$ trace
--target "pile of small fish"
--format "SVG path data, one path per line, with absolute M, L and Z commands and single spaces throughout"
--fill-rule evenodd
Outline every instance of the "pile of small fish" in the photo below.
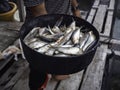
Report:
M 93 31 L 90 30 L 86 32 L 82 32 L 83 26 L 80 27 L 76 26 L 76 22 L 74 21 L 68 26 L 65 25 L 61 26 L 57 26 L 55 25 L 51 28 L 50 26 L 46 27 L 36 27 L 31 30 L 25 38 L 24 41 L 26 45 L 38 52 L 46 55 L 61 57 L 74 56 L 80 55 L 86 52 L 93 44 L 96 38 L 94 34 L 93 35 Z

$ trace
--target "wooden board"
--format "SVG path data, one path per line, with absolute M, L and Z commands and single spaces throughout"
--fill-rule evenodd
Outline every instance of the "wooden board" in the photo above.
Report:
M 101 0 L 95 0 L 94 4 L 93 4 L 92 8 L 98 8 L 100 1 Z
M 0 79 L 0 90 L 10 90 L 16 83 L 20 78 L 22 75 L 24 71 L 24 69 L 25 71 L 27 67 L 28 69 L 28 63 L 24 60 L 20 60 L 18 61 L 14 61 L 13 65 L 8 69 Z
M 114 11 L 115 4 L 115 0 L 110 0 L 109 8 L 107 9 Z
M 18 31 L 5 29 L 7 26 L 4 26 L 4 23 L 3 26 L 5 27 L 0 27 L 0 50 L 1 52 L 5 49 L 10 45 L 12 45 L 15 40 L 19 37 L 19 32 Z M 1 25 L 1 24 L 0 23 L 0 25 Z
M 91 9 L 87 18 L 87 21 L 90 23 L 92 23 L 94 18 L 97 11 L 97 9 L 100 3 L 100 0 L 95 0 L 94 4 L 93 4 Z
M 18 81 L 17 81 L 12 89 L 13 90 L 29 90 L 28 81 L 29 83 L 29 69 L 30 68 L 26 67 L 22 75 Z
M 114 11 L 115 0 L 111 0 L 110 3 L 108 12 L 106 22 L 105 24 L 104 35 L 109 36 L 110 36 L 111 29 L 113 22 L 113 16 L 114 12 L 113 9 Z
M 83 71 L 80 72 L 75 74 L 74 74 L 71 76 L 69 76 L 71 77 L 65 80 L 62 80 L 59 85 L 57 89 L 55 90 L 78 90 L 79 89 L 79 85 L 80 85 L 82 79 Z
M 96 52 L 96 53 L 92 62 L 88 67 L 86 72 L 85 75 L 83 82 L 81 86 L 81 89 L 79 90 L 101 90 L 102 80 L 104 69 L 104 67 L 106 59 L 107 54 L 104 48 L 107 48 L 107 46 L 102 46 L 104 47 L 99 47 Z
M 91 23 L 92 23 L 93 20 L 95 16 L 97 10 L 95 9 L 91 9 L 91 10 L 87 19 L 88 22 Z
M 102 31 L 102 27 L 104 22 L 105 16 L 107 9 L 107 5 L 99 5 L 97 13 L 95 17 L 95 19 L 93 23 L 93 24 L 100 33 Z

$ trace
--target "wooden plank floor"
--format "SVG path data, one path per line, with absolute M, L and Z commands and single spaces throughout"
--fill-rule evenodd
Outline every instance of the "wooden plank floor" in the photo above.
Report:
M 102 80 L 104 72 L 105 63 L 106 61 L 107 55 L 111 53 L 111 51 L 108 47 L 108 45 L 107 43 L 105 44 L 109 38 L 113 21 L 114 10 L 115 0 L 110 0 L 109 4 L 101 4 L 102 0 L 95 0 L 95 1 L 89 13 L 87 13 L 88 15 L 82 17 L 85 19 L 90 23 L 94 25 L 99 32 L 101 36 L 100 39 L 100 41 L 105 42 L 98 47 L 92 62 L 91 63 L 86 69 L 71 75 L 70 74 L 70 78 L 65 79 L 67 80 L 57 81 L 53 78 L 51 78 L 46 87 L 45 90 L 101 90 Z M 0 90 L 29 90 L 28 84 L 29 78 L 29 72 L 28 63 L 24 60 L 18 60 L 20 61 L 15 61 L 13 64 L 5 74 L 0 79 Z M 120 45 L 120 41 L 112 39 L 109 43 L 115 43 L 119 45 Z M 19 24 L 15 29 L 18 30 L 20 29 Z M 120 55 L 120 52 L 118 51 L 114 51 L 119 55 Z M 10 80 L 10 77 L 11 73 L 14 73 Z M 8 28 L 7 29 L 7 30 L 11 30 L 12 27 Z M 14 71 L 16 65 L 18 68 L 15 70 Z M 10 36 L 17 37 L 13 35 L 12 35 Z M 5 81 L 5 78 L 9 78 L 7 79 Z M 3 23 L 2 26 L 3 27 L 4 27 Z M 5 49 L 7 47 L 6 45 Z M 22 64 L 19 64 L 20 63 Z

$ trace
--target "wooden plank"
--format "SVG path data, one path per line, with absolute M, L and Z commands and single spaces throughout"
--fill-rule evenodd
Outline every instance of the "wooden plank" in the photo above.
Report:
M 92 8 L 98 8 L 100 1 L 101 0 L 95 0 L 94 4 L 93 4 Z
M 56 79 L 51 78 L 47 85 L 48 86 L 44 89 L 47 90 L 55 90 L 55 89 L 59 83 L 59 81 L 54 80 Z
M 19 37 L 19 32 L 15 30 L 15 27 L 17 27 L 18 25 L 21 26 L 21 24 L 18 23 L 12 23 L 12 22 L 0 22 L 0 40 L 1 42 L 0 42 L 0 51 L 2 52 L 4 49 L 6 49 L 7 47 L 12 44 L 12 45 L 15 40 Z M 11 28 L 11 29 L 8 29 L 8 28 Z M 12 29 L 12 30 L 11 30 Z
M 21 27 L 23 24 L 23 22 L 10 22 L 0 21 L 0 31 L 2 27 L 3 28 L 5 29 L 3 30 L 10 30 L 12 32 L 14 30 L 19 31 Z
M 88 22 L 91 23 L 92 23 L 94 17 L 97 10 L 95 9 L 91 9 L 91 10 L 87 19 Z
M 115 55 L 120 56 L 120 51 L 114 50 Z M 107 53 L 110 54 L 113 52 L 109 49 L 107 49 Z
M 83 82 L 81 86 L 81 89 L 79 90 L 101 90 L 102 80 L 104 69 L 106 59 L 107 55 L 106 50 L 105 52 L 105 48 L 107 48 L 107 47 L 105 44 L 104 46 L 97 48 L 97 49 L 96 53 L 92 62 L 88 67 L 86 71 L 86 72 Z
M 115 5 L 115 0 L 110 0 L 110 2 L 108 10 L 112 10 L 113 12 Z
M 92 9 L 91 9 L 89 14 L 87 20 L 89 23 L 93 23 L 92 22 L 97 11 L 98 5 L 99 7 L 100 0 L 95 0 L 94 5 L 93 3 Z
M 100 41 L 105 43 L 109 43 L 108 42 L 111 44 L 115 44 L 120 45 L 120 40 L 114 39 L 109 40 L 111 39 L 108 37 L 100 37 Z M 110 42 L 108 41 L 110 40 Z
M 104 33 L 106 36 L 110 36 L 111 29 L 113 20 L 113 11 L 108 11 L 107 19 L 106 22 L 105 26 Z
M 21 76 L 23 73 L 25 69 L 28 65 L 29 64 L 25 64 L 27 63 L 23 60 L 18 60 L 20 61 L 15 61 L 11 67 L 3 74 L 5 75 L 2 75 L 1 79 L 0 77 L 0 90 L 11 90 L 11 89 L 15 84 Z
M 112 39 L 111 42 L 112 44 L 116 44 L 120 45 L 120 40 Z
M 23 73 L 24 73 L 17 82 L 12 89 L 13 90 L 30 90 L 28 85 L 29 79 L 29 68 L 26 68 Z
M 105 16 L 107 9 L 107 5 L 99 5 L 97 13 L 95 17 L 95 19 L 93 23 L 93 24 L 100 33 L 102 30 L 103 23 L 105 18 Z
M 62 80 L 57 89 L 58 90 L 78 90 L 79 89 L 79 85 L 80 85 L 83 73 L 83 71 L 79 72 L 75 74 L 74 74 L 71 76 L 69 76 L 71 77 L 65 80 Z
M 12 77 L 11 79 L 4 87 L 5 90 L 7 90 L 9 88 L 9 90 L 10 90 L 10 88 L 14 88 L 13 87 L 23 74 L 26 69 L 29 70 L 27 69 L 28 67 L 28 63 L 24 61 L 20 66 L 20 68 L 16 71 L 18 72 L 14 75 L 13 79 Z
M 13 61 L 11 59 L 15 56 L 12 55 L 7 58 L 7 59 L 0 62 L 0 73 L 2 69 L 11 61 Z

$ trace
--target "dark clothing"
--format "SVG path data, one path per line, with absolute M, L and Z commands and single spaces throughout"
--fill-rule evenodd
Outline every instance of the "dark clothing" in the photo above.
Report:
M 26 7 L 26 10 L 27 18 L 32 18 L 33 16 L 31 12 L 28 7 L 30 7 L 35 6 L 44 2 L 45 4 L 46 9 L 48 14 L 71 14 L 71 4 L 70 0 L 24 0 L 24 3 Z
M 38 90 L 38 88 L 40 88 L 44 83 L 47 77 L 47 74 L 42 72 L 40 72 L 42 73 L 38 72 L 32 68 L 30 67 L 29 81 L 29 84 L 30 90 Z

